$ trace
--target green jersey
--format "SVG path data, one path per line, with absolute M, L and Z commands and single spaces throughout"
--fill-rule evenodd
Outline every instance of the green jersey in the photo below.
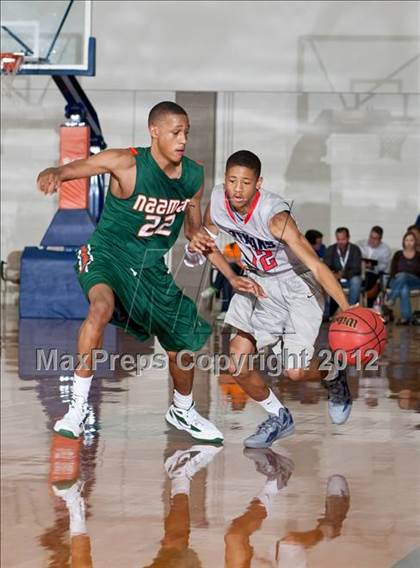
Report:
M 94 247 L 106 247 L 113 256 L 135 268 L 153 266 L 174 244 L 182 227 L 186 209 L 190 200 L 200 190 L 204 180 L 204 167 L 184 156 L 182 160 L 182 173 L 179 179 L 170 179 L 159 166 L 152 156 L 150 148 L 136 148 L 131 150 L 136 157 L 136 180 L 134 192 L 129 198 L 118 198 L 108 191 L 103 211 L 99 222 L 89 242 Z

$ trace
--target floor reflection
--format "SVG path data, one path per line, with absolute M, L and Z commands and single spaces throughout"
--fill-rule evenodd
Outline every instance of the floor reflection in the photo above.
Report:
M 355 401 L 352 417 L 342 429 L 329 424 L 325 391 L 316 383 L 294 383 L 281 377 L 266 375 L 266 379 L 296 415 L 296 434 L 267 450 L 243 450 L 242 440 L 261 421 L 262 413 L 228 375 L 215 376 L 210 372 L 197 372 L 195 396 L 199 412 L 215 421 L 226 433 L 225 447 L 193 443 L 185 433 L 172 430 L 163 422 L 171 391 L 166 371 L 151 370 L 138 377 L 117 370 L 97 376 L 91 387 L 89 427 L 82 441 L 69 440 L 51 433 L 53 422 L 63 414 L 72 390 L 71 373 L 34 373 L 33 347 L 49 347 L 57 340 L 63 351 L 74 349 L 74 340 L 66 326 L 20 325 L 11 318 L 2 336 L 3 452 L 3 514 L 4 566 L 11 568 L 133 568 L 385 568 L 395 565 L 417 547 L 420 528 L 420 507 L 416 496 L 420 491 L 419 460 L 420 364 L 419 329 L 389 327 L 389 343 L 377 371 L 350 371 L 350 385 Z M 208 350 L 226 353 L 229 337 L 218 326 Z M 126 338 L 109 335 L 110 350 L 135 350 L 139 345 L 125 344 Z
M 307 550 L 324 540 L 331 540 L 340 536 L 344 520 L 346 519 L 350 506 L 350 493 L 349 486 L 345 477 L 338 474 L 334 474 L 328 478 L 325 496 L 325 509 L 322 517 L 318 519 L 314 528 L 306 531 L 295 531 L 287 533 L 284 537 L 277 541 L 276 550 L 276 559 L 278 568 L 306 568 L 308 565 Z
M 90 498 L 95 485 L 95 471 L 98 436 L 87 443 L 83 440 L 71 440 L 55 434 L 51 437 L 51 444 L 48 481 L 56 521 L 39 536 L 39 542 L 48 552 L 48 568 L 92 568 L 94 564 L 88 526 L 91 513 Z M 156 556 L 143 568 L 193 568 L 202 566 L 199 556 L 190 544 L 191 524 L 191 508 L 197 513 L 197 505 L 206 506 L 197 493 L 191 495 L 191 484 L 194 477 L 207 468 L 216 456 L 224 450 L 221 446 L 195 445 L 182 449 L 168 450 L 174 444 L 169 442 L 165 454 L 164 467 L 169 485 L 169 496 L 164 489 L 163 498 L 167 500 L 168 509 L 163 522 L 163 535 Z M 225 568 L 250 568 L 255 552 L 250 540 L 254 533 L 262 528 L 263 521 L 271 515 L 273 507 L 282 506 L 278 495 L 288 484 L 296 465 L 290 458 L 270 449 L 245 449 L 243 455 L 254 463 L 256 473 L 265 478 L 258 493 L 247 505 L 244 512 L 231 521 L 224 534 Z M 304 568 L 308 565 L 306 551 L 323 540 L 332 540 L 339 536 L 350 505 L 350 491 L 346 479 L 340 475 L 332 475 L 327 482 L 324 512 L 312 529 L 304 531 L 289 531 L 274 543 L 276 566 L 280 568 Z M 201 476 L 201 493 L 205 492 L 206 476 Z M 198 513 L 203 519 L 206 515 L 203 510 Z
M 90 515 L 89 498 L 95 483 L 95 460 L 98 437 L 87 444 L 82 440 L 73 440 L 54 434 L 52 438 L 50 456 L 50 467 L 48 480 L 52 498 L 55 517 L 54 525 L 46 529 L 39 537 L 40 544 L 48 550 L 48 568 L 89 568 L 93 567 L 90 538 L 88 534 L 87 521 Z
M 244 455 L 255 463 L 256 471 L 267 478 L 261 490 L 256 497 L 252 499 L 244 513 L 232 521 L 225 534 L 225 568 L 249 568 L 254 554 L 254 550 L 250 541 L 253 534 L 260 529 L 264 521 L 269 515 L 274 505 L 275 498 L 284 487 L 286 487 L 295 467 L 292 460 L 270 449 L 244 449 Z
M 191 484 L 192 480 L 200 470 L 205 470 L 218 453 L 224 449 L 220 446 L 204 445 L 193 445 L 186 449 L 177 449 L 166 458 L 164 465 L 170 484 L 169 510 L 164 520 L 164 534 L 161 540 L 159 550 L 152 562 L 144 568 L 165 568 L 169 567 L 190 568 L 202 566 L 197 553 L 190 545 L 191 520 L 190 507 L 194 498 L 191 494 Z M 201 493 L 205 492 L 206 477 L 201 476 Z M 198 504 L 204 505 L 204 501 L 198 497 Z M 200 511 L 205 520 L 205 510 Z M 197 502 L 194 507 L 197 513 Z

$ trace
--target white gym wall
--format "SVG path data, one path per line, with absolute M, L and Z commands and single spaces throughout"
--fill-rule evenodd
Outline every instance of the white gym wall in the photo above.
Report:
M 406 226 L 414 222 L 420 207 L 418 174 L 420 103 L 418 44 L 413 38 L 418 32 L 418 4 L 414 2 L 245 2 L 237 1 L 119 2 L 93 1 L 93 34 L 97 39 L 97 76 L 81 80 L 96 109 L 109 147 L 148 144 L 146 121 L 148 109 L 161 99 L 175 100 L 177 91 L 218 91 L 215 178 L 221 179 L 224 161 L 231 151 L 246 147 L 261 156 L 266 186 L 296 200 L 295 211 L 302 229 L 320 228 L 328 244 L 337 225 L 349 226 L 354 241 L 365 236 L 373 223 L 384 226 L 386 242 L 397 249 Z M 58 161 L 58 126 L 63 120 L 64 100 L 50 79 L 43 77 L 17 77 L 12 98 L 2 97 L 2 259 L 11 251 L 38 244 L 56 209 L 55 199 L 48 199 L 35 192 L 36 172 Z M 374 89 L 375 97 L 361 94 Z

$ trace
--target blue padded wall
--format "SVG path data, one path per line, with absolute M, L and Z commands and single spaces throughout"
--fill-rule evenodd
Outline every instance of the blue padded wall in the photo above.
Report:
M 95 228 L 95 224 L 87 209 L 59 209 L 55 214 L 41 242 L 41 246 L 46 247 L 54 246 L 75 247 L 79 247 L 87 242 Z
M 84 319 L 88 310 L 88 303 L 78 282 L 74 268 L 76 260 L 76 252 L 53 251 L 40 249 L 36 247 L 26 247 L 21 259 L 20 318 L 79 319 Z

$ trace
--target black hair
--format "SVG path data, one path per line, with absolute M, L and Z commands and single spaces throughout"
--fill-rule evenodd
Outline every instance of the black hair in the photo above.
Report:
M 371 230 L 371 232 L 373 232 L 379 235 L 382 240 L 383 234 L 383 228 L 380 226 L 373 226 Z
M 409 232 L 414 231 L 418 231 L 420 230 L 420 226 L 415 224 L 414 225 L 409 225 L 411 226 L 407 227 L 407 230 L 405 231 Z
M 305 233 L 305 237 L 311 245 L 315 245 L 318 238 L 323 238 L 323 234 L 319 231 L 314 229 L 310 229 Z
M 187 113 L 181 106 L 176 103 L 169 101 L 164 101 L 155 105 L 151 110 L 148 117 L 148 123 L 149 127 L 152 123 L 154 123 L 165 115 L 169 114 L 182 115 L 188 117 Z
M 261 173 L 261 162 L 259 158 L 253 153 L 247 150 L 240 150 L 231 155 L 228 159 L 226 165 L 226 172 L 230 168 L 234 166 L 239 166 L 246 167 L 252 170 L 256 173 L 257 178 L 259 178 Z
M 348 239 L 350 237 L 350 233 L 348 228 L 344 227 L 338 227 L 335 232 L 336 234 L 345 232 Z

